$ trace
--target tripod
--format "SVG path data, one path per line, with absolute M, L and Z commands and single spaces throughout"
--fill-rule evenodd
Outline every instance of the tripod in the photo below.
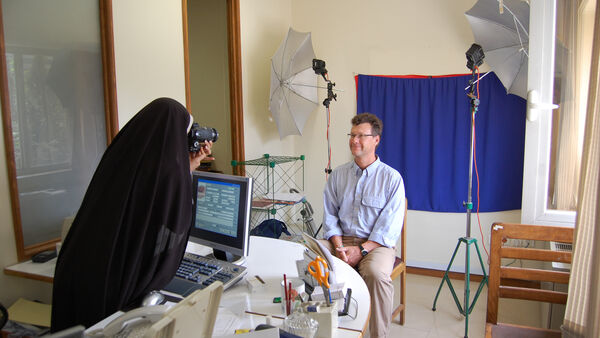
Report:
M 477 238 L 470 238 L 471 226 L 471 214 L 473 205 L 472 200 L 472 183 L 473 169 L 474 137 L 475 136 L 474 123 L 475 115 L 477 111 L 479 103 L 479 99 L 474 94 L 476 66 L 468 68 L 472 68 L 472 78 L 470 81 L 470 91 L 469 95 L 471 104 L 471 114 L 472 120 L 471 125 L 470 162 L 469 169 L 468 198 L 467 202 L 462 202 L 467 209 L 467 215 L 466 236 L 459 238 L 456 247 L 437 291 L 433 304 L 432 311 L 436 311 L 436 303 L 444 282 L 447 283 L 458 309 L 461 314 L 465 316 L 465 332 L 464 337 L 468 338 L 468 331 L 469 315 L 472 311 L 479 296 L 483 288 L 487 283 L 488 277 L 485 271 L 485 267 L 477 243 Z M 448 275 L 461 243 L 466 244 L 465 271 L 464 307 L 461 305 Z M 471 304 L 469 303 L 470 291 L 470 247 L 474 244 L 484 276 L 480 284 Z

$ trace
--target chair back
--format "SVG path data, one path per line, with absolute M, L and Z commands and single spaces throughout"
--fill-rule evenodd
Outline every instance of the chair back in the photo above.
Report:
M 505 266 L 501 265 L 502 258 L 527 260 L 545 262 L 554 262 L 571 263 L 571 252 L 563 251 L 554 251 L 547 249 L 512 247 L 506 245 L 509 239 L 543 241 L 550 241 L 566 243 L 573 243 L 573 228 L 550 226 L 501 223 L 493 223 L 491 233 L 490 266 L 487 307 L 486 322 L 494 325 L 498 324 L 498 298 L 508 298 L 540 301 L 561 304 L 566 304 L 567 296 L 566 292 L 541 289 L 542 282 L 550 282 L 568 284 L 570 272 L 533 268 Z
M 406 263 L 406 233 L 407 213 L 407 209 L 408 201 L 406 197 L 405 199 L 405 207 L 403 221 L 402 229 L 400 239 L 401 244 L 400 255 L 402 262 Z

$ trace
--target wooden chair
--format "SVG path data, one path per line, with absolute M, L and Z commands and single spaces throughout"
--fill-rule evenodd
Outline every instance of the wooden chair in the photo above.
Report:
M 406 286 L 406 229 L 407 207 L 407 200 L 405 200 L 405 207 L 403 223 L 400 239 L 401 248 L 400 253 L 400 257 L 396 257 L 395 260 L 393 270 L 391 274 L 391 279 L 393 281 L 400 277 L 400 304 L 393 310 L 392 317 L 392 321 L 396 316 L 400 315 L 399 321 L 400 325 L 404 325 L 405 316 L 406 298 L 405 292 Z
M 560 331 L 503 323 L 498 323 L 498 297 L 548 302 L 559 304 L 566 304 L 568 293 L 542 289 L 541 282 L 551 282 L 568 284 L 569 278 L 569 272 L 505 266 L 501 266 L 501 258 L 522 259 L 545 262 L 556 262 L 571 263 L 571 252 L 555 251 L 544 249 L 507 247 L 502 245 L 509 239 L 519 239 L 568 243 L 573 243 L 573 229 L 563 227 L 499 223 L 493 223 L 491 233 L 490 266 L 486 321 L 486 337 L 561 337 Z

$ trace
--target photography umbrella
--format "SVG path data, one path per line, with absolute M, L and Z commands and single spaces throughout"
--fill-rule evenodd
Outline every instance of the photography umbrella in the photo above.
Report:
M 290 28 L 285 38 L 271 60 L 271 70 L 270 103 L 269 108 L 278 128 L 280 138 L 290 135 L 301 135 L 308 116 L 318 106 L 317 83 L 317 76 L 312 68 L 312 61 L 315 57 L 310 33 L 301 33 Z
M 465 15 L 470 24 L 477 44 L 481 45 L 485 54 L 485 59 L 509 93 L 517 95 L 527 99 L 528 47 L 529 13 L 529 5 L 521 0 L 504 0 L 500 2 L 496 0 L 479 0 L 475 4 Z M 503 14 L 499 9 L 499 2 L 503 8 Z

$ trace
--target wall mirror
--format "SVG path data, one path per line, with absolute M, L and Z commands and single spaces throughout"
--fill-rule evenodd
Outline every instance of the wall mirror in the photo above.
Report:
M 242 97 L 240 25 L 239 0 L 182 0 L 186 86 L 186 106 L 200 125 L 216 128 L 220 134 L 218 141 L 212 146 L 215 160 L 210 169 L 226 173 L 243 174 L 237 166 L 234 173 L 230 163 L 231 159 L 244 160 L 244 143 Z

